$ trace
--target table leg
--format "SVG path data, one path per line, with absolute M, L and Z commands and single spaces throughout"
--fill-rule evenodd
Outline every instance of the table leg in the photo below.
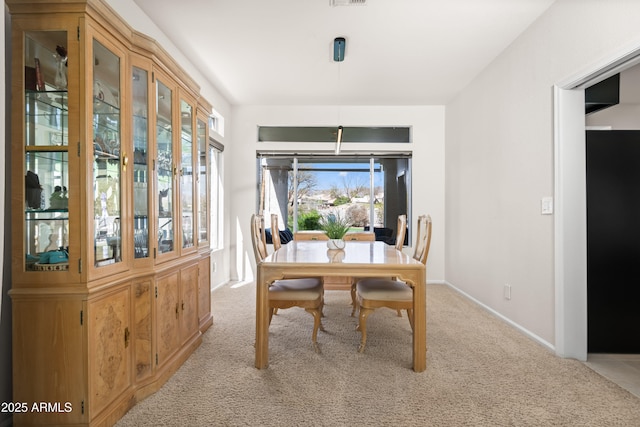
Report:
M 427 349 L 426 344 L 426 285 L 424 275 L 415 283 L 413 291 L 414 299 L 414 314 L 413 347 L 413 368 L 415 372 L 422 372 L 426 370 L 426 353 Z
M 268 297 L 268 285 L 264 281 L 264 275 L 262 270 L 262 264 L 257 265 L 256 296 L 256 328 L 255 351 L 255 367 L 259 369 L 268 368 L 268 338 L 269 320 Z

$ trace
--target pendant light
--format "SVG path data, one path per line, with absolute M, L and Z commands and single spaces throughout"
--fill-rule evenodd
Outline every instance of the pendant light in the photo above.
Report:
M 336 37 L 334 40 L 334 51 L 333 58 L 334 62 L 338 62 L 338 89 L 339 97 L 341 93 L 340 86 L 340 64 L 344 59 L 345 56 L 346 40 L 344 37 Z M 343 130 L 343 126 L 339 124 L 340 120 L 339 115 L 340 103 L 340 99 L 338 102 L 338 124 L 336 141 L 335 152 L 336 155 L 339 155 L 342 141 Z
M 342 125 L 339 125 L 337 129 L 337 137 L 336 141 L 335 154 L 338 155 L 340 154 L 340 150 L 342 141 L 343 127 Z

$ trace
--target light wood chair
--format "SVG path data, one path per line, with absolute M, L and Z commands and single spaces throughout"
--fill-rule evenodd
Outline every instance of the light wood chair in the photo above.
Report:
M 403 249 L 407 226 L 407 216 L 403 214 L 398 216 L 397 225 L 395 247 L 397 250 L 402 251 Z
M 407 227 L 407 216 L 403 214 L 398 216 L 396 233 L 396 237 L 395 246 L 396 250 L 402 251 L 404 247 L 404 243 Z M 397 312 L 398 317 L 402 317 L 401 311 L 399 308 Z
M 395 248 L 400 251 L 402 251 L 404 244 L 404 240 L 406 232 L 407 224 L 407 218 L 404 214 L 398 216 L 397 222 L 397 226 Z M 356 301 L 356 287 L 357 279 L 353 279 L 351 287 L 351 292 L 352 308 L 351 317 L 355 317 L 354 316 L 358 309 L 358 305 Z M 401 317 L 401 310 L 397 310 L 398 317 Z M 390 280 L 394 280 L 394 278 L 390 278 Z M 373 239 L 375 241 L 375 234 Z
M 293 234 L 293 239 L 298 241 L 315 240 L 320 240 L 325 241 L 329 240 L 329 239 L 325 232 L 320 230 L 306 230 L 302 231 L 298 231 Z
M 303 278 L 291 279 L 287 279 L 277 280 L 270 285 L 268 293 L 269 303 L 269 323 L 270 325 L 275 309 L 285 309 L 293 307 L 299 307 L 303 308 L 313 316 L 314 322 L 312 336 L 312 340 L 315 351 L 319 353 L 319 347 L 317 343 L 317 337 L 318 329 L 325 331 L 321 322 L 323 303 L 323 283 L 321 278 Z M 267 255 L 266 237 L 263 216 L 254 214 L 251 219 L 251 235 L 255 258 L 257 264 L 261 263 Z
M 361 332 L 361 340 L 358 351 L 362 353 L 365 348 L 367 337 L 366 321 L 368 316 L 377 308 L 386 307 L 396 310 L 406 310 L 412 330 L 414 326 L 413 307 L 413 291 L 411 287 L 402 281 L 379 278 L 367 278 L 358 281 L 356 285 L 356 299 L 359 306 L 359 321 L 357 329 Z M 431 217 L 422 215 L 418 219 L 417 234 L 413 258 L 426 264 L 430 246 L 432 225 Z
M 274 251 L 279 250 L 282 245 L 280 237 L 278 222 L 278 218 L 277 214 L 271 214 L 271 232 L 273 248 Z M 277 314 L 278 309 L 276 307 L 273 311 L 273 315 Z
M 274 251 L 279 250 L 282 244 L 281 242 L 279 229 L 278 224 L 278 215 L 276 214 L 271 214 L 271 230 L 272 242 Z
M 375 241 L 375 233 L 371 232 L 349 232 L 344 235 L 343 240 L 348 241 Z M 352 303 L 352 311 L 351 316 L 353 317 L 356 311 L 357 306 L 356 301 L 356 289 L 355 289 L 358 278 L 350 278 L 351 285 L 350 287 L 350 291 Z

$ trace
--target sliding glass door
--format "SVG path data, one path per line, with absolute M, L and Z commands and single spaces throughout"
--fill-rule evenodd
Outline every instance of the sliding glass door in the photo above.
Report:
M 353 230 L 374 230 L 377 239 L 391 244 L 395 242 L 397 216 L 410 213 L 411 154 L 359 155 L 340 156 L 326 155 L 301 156 L 282 154 L 259 154 L 257 158 L 258 177 L 257 188 L 257 210 L 266 215 L 274 213 L 281 217 L 279 223 L 293 231 L 319 229 L 319 219 L 332 213 L 348 218 Z

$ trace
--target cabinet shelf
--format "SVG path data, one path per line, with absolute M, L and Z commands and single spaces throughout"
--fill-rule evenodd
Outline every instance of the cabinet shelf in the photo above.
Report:
M 104 99 L 101 99 L 95 96 L 93 100 L 94 102 L 94 113 L 103 114 L 119 114 L 119 106 L 115 104 L 115 100 L 110 102 Z
M 114 160 L 118 161 L 119 159 L 119 153 L 113 153 L 102 151 L 98 148 L 96 148 L 96 144 L 94 144 L 94 155 L 97 160 L 108 160 L 112 161 Z
M 52 220 L 68 220 L 68 214 L 68 209 L 26 209 L 25 212 L 25 221 Z M 66 216 L 55 216 L 51 217 L 51 215 L 61 214 L 62 213 L 67 214 Z
M 30 90 L 26 90 L 26 97 L 27 101 L 31 101 L 40 103 L 51 107 L 57 109 L 64 111 L 68 111 L 68 91 L 64 90 L 40 91 Z

